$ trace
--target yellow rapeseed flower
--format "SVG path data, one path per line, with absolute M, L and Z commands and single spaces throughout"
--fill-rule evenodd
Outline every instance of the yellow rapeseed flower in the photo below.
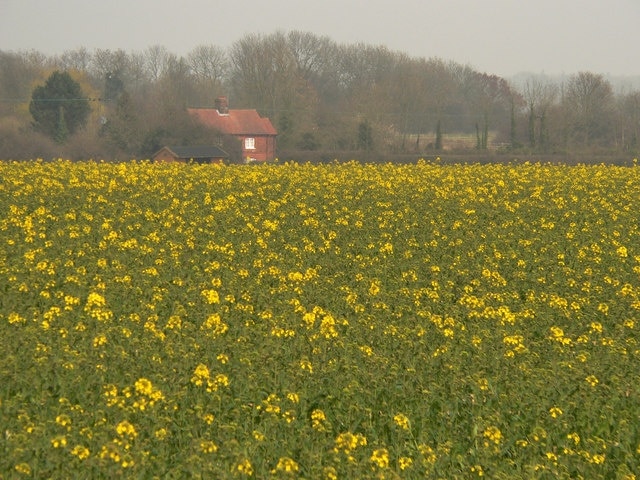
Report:
M 401 471 L 403 471 L 409 468 L 413 465 L 413 459 L 409 457 L 400 457 L 398 460 L 398 465 Z
M 401 428 L 405 430 L 409 430 L 410 426 L 408 417 L 401 413 L 397 413 L 393 418 L 394 422 Z
M 220 363 L 224 364 L 228 363 L 229 359 L 228 355 L 221 353 L 216 356 L 216 358 Z
M 66 446 L 67 444 L 67 440 L 65 436 L 61 435 L 62 436 L 57 436 L 52 439 L 51 440 L 51 445 L 55 448 L 61 448 Z
M 211 304 L 215 304 L 219 303 L 219 295 L 217 291 L 213 289 L 204 289 L 201 293 L 202 295 L 205 299 L 206 303 Z
M 337 470 L 333 467 L 329 466 L 330 467 L 324 467 L 323 471 L 324 479 L 325 480 L 338 480 Z
M 271 470 L 272 475 L 278 472 L 290 473 L 294 473 L 298 472 L 299 468 L 298 463 L 294 460 L 288 457 L 280 457 L 275 469 Z
M 191 378 L 191 382 L 197 386 L 201 386 L 205 383 L 210 379 L 210 372 L 207 366 L 202 363 L 197 365 Z
M 31 475 L 32 470 L 28 463 L 22 462 L 23 463 L 16 464 L 14 468 L 18 473 L 25 475 Z
M 309 373 L 313 373 L 313 367 L 310 361 L 305 359 L 302 359 L 299 364 L 301 369 L 304 370 L 308 371 Z
M 490 426 L 485 429 L 482 436 L 486 439 L 484 444 L 487 446 L 491 443 L 498 445 L 501 443 L 503 437 L 501 430 L 494 426 Z
M 576 433 L 574 432 L 567 435 L 567 438 L 573 441 L 575 445 L 578 445 L 580 442 L 580 436 Z
M 322 431 L 326 431 L 325 423 L 327 419 L 325 413 L 320 409 L 314 409 L 311 413 L 312 426 L 315 430 Z
M 66 414 L 62 414 L 57 416 L 55 420 L 58 425 L 65 427 L 68 429 L 70 428 L 72 422 L 70 417 Z
M 597 386 L 599 382 L 598 378 L 594 375 L 590 375 L 584 379 L 588 382 L 591 387 L 593 387 Z
M 224 322 L 223 322 L 221 317 L 217 312 L 208 316 L 207 318 L 202 324 L 200 328 L 208 335 L 214 338 L 223 334 L 228 331 L 228 325 Z
M 213 414 L 209 413 L 202 415 L 202 419 L 206 424 L 211 425 L 213 422 L 215 418 L 215 417 Z
M 216 375 L 213 379 L 207 382 L 207 391 L 210 392 L 217 391 L 221 387 L 226 387 L 229 385 L 229 381 L 228 377 L 224 374 L 221 373 Z
M 367 446 L 367 438 L 360 434 L 353 434 L 350 432 L 339 433 L 335 440 L 334 451 L 337 453 L 341 451 L 348 454 L 360 446 Z
M 145 378 L 141 378 L 136 381 L 134 386 L 137 393 L 144 395 L 150 396 L 153 392 L 153 386 L 151 381 Z
M 551 407 L 549 410 L 549 412 L 552 418 L 556 418 L 563 414 L 563 412 L 560 408 L 556 407 Z
M 200 441 L 200 448 L 203 453 L 213 453 L 217 452 L 218 448 L 216 444 L 212 441 L 208 440 L 204 440 Z
M 388 468 L 389 464 L 389 454 L 387 448 L 375 449 L 370 457 L 370 461 L 377 465 L 380 468 Z
M 254 471 L 251 463 L 247 458 L 240 460 L 236 465 L 234 470 L 239 473 L 248 476 L 253 476 Z
M 78 459 L 82 460 L 87 459 L 90 455 L 90 450 L 87 448 L 81 445 L 77 445 L 71 450 L 71 454 L 77 457 Z
M 130 438 L 134 438 L 138 435 L 135 428 L 131 423 L 126 420 L 122 420 L 116 427 L 116 432 L 122 437 L 126 436 Z

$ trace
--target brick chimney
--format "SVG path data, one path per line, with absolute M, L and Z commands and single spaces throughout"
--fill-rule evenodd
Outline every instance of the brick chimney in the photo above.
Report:
M 215 108 L 219 114 L 224 115 L 228 114 L 229 112 L 228 104 L 228 100 L 226 96 L 220 96 L 215 99 L 215 104 L 214 102 Z

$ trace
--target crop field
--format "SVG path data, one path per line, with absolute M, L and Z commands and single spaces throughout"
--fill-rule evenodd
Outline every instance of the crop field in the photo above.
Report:
M 0 162 L 0 478 L 306 478 L 310 479 L 413 478 L 640 478 L 640 166 L 481 165 L 301 164 L 246 166 L 58 161 Z

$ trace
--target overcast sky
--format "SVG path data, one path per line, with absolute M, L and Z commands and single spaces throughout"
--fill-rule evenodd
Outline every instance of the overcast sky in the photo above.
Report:
M 327 36 L 338 43 L 364 43 L 384 46 L 417 57 L 438 57 L 468 65 L 480 71 L 505 76 L 522 72 L 554 74 L 571 74 L 583 71 L 614 75 L 640 75 L 640 0 L 282 0 L 258 1 L 236 0 L 0 0 L 0 51 L 35 49 L 47 54 L 56 54 L 83 46 L 89 49 L 102 48 L 141 51 L 152 45 L 163 45 L 175 54 L 184 55 L 197 45 L 212 44 L 226 48 L 246 34 L 298 30 Z

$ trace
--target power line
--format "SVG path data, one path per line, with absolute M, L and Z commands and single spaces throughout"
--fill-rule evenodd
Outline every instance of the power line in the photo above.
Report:
M 402 119 L 413 120 L 420 119 L 425 120 L 429 119 L 464 118 L 475 118 L 478 114 L 470 112 L 442 112 L 438 114 L 429 111 L 408 113 L 394 110 L 387 110 L 385 111 L 378 111 L 370 114 L 375 116 L 387 118 L 392 117 L 397 117 Z M 66 102 L 83 101 L 107 103 L 106 99 L 99 97 L 79 98 L 44 98 L 34 99 L 30 98 L 26 99 L 22 98 L 0 98 L 0 103 L 19 103 L 42 102 Z M 280 114 L 285 113 L 294 114 L 307 111 L 302 108 L 274 108 L 269 109 L 257 108 L 258 110 L 267 111 L 274 114 Z M 356 111 L 334 110 L 330 110 L 331 114 L 335 115 L 346 116 L 346 115 L 365 116 L 363 112 Z M 211 107 L 191 107 L 194 108 L 213 108 Z
M 105 100 L 101 98 L 41 98 L 35 99 L 31 98 L 27 99 L 13 98 L 0 98 L 0 103 L 15 103 L 38 102 L 72 102 L 79 101 L 100 102 L 104 102 Z

